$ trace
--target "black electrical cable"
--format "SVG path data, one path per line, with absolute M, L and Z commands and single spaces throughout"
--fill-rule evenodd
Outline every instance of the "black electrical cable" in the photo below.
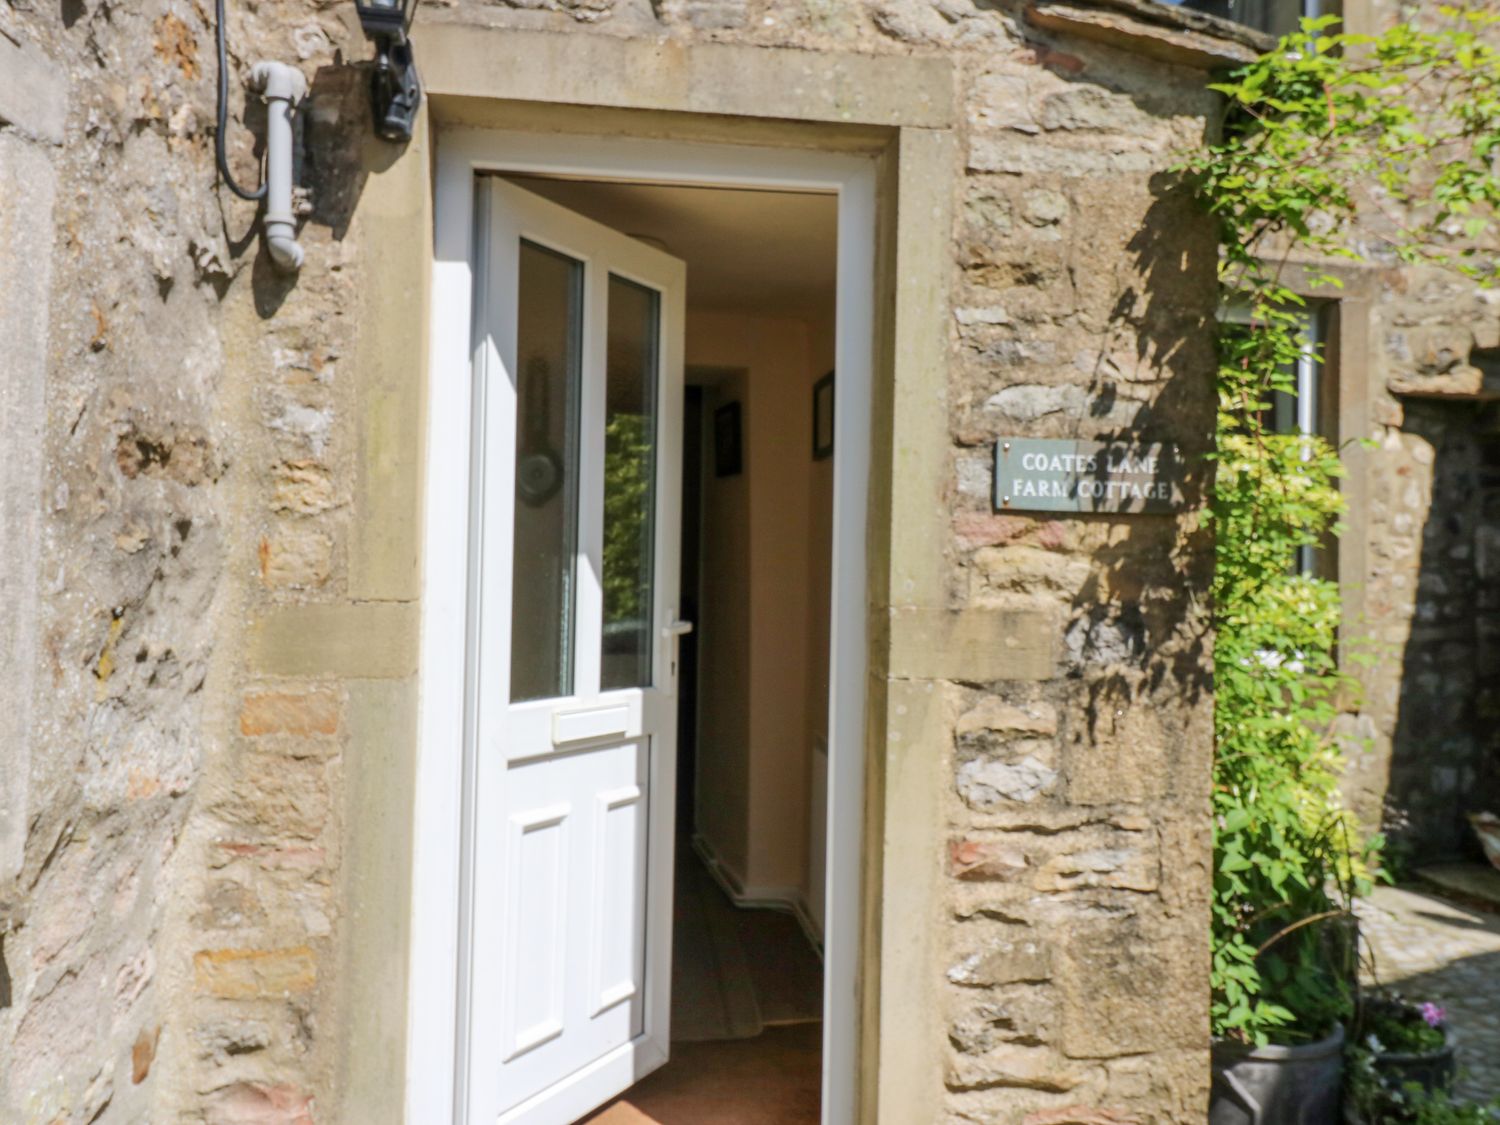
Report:
M 221 178 L 234 194 L 243 199 L 254 201 L 264 198 L 267 189 L 264 182 L 255 191 L 247 191 L 234 180 L 227 163 L 225 144 L 225 137 L 227 125 L 228 77 L 227 73 L 224 0 L 216 0 L 216 30 L 218 74 L 217 125 L 215 143 L 217 165 Z

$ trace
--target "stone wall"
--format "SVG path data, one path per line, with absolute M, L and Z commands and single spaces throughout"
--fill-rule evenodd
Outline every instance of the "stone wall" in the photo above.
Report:
M 5 435 L 41 458 L 8 457 L 0 500 L 42 524 L 7 580 L 37 612 L 0 638 L 27 653 L 37 681 L 11 680 L 0 697 L 28 755 L 23 798 L 8 793 L 0 850 L 0 1116 L 20 1122 L 336 1120 L 358 1064 L 345 1051 L 350 1022 L 401 1018 L 350 1009 L 351 940 L 373 888 L 351 889 L 345 861 L 366 808 L 362 779 L 387 739 L 413 738 L 409 698 L 410 664 L 355 649 L 414 653 L 413 561 L 360 529 L 379 504 L 412 526 L 419 449 L 391 445 L 409 401 L 378 384 L 371 359 L 400 328 L 361 316 L 369 287 L 411 285 L 362 253 L 368 181 L 407 160 L 371 139 L 352 5 L 321 0 L 229 4 L 233 105 L 247 64 L 263 57 L 299 62 L 312 85 L 302 124 L 308 263 L 295 282 L 275 277 L 255 235 L 254 210 L 214 185 L 212 30 L 205 8 L 175 0 L 120 6 L 68 0 L 58 8 L 0 3 L 0 52 L 15 49 L 66 92 L 64 119 L 33 129 L 0 98 L 0 181 L 37 183 L 24 275 L 49 298 L 0 308 L 46 342 L 17 348 L 33 401 L 5 399 Z M 1201 1120 L 1206 1089 L 1210 648 L 1205 600 L 1212 544 L 1195 515 L 1057 518 L 993 514 L 989 497 L 990 447 L 997 436 L 1172 439 L 1194 453 L 1212 442 L 1213 232 L 1181 197 L 1166 169 L 1201 136 L 1212 103 L 1198 65 L 1248 50 L 1140 1 L 1108 0 L 1097 20 L 1074 19 L 1079 4 L 795 0 L 466 0 L 423 8 L 423 20 L 879 54 L 936 53 L 953 59 L 963 109 L 953 187 L 948 386 L 951 434 L 945 490 L 928 501 L 951 514 L 942 650 L 975 654 L 960 674 L 898 669 L 891 678 L 938 699 L 947 736 L 919 750 L 944 787 L 940 949 L 924 984 L 946 1032 L 930 1119 L 971 1122 L 1187 1122 Z M 256 180 L 250 128 L 230 123 L 236 176 Z M 376 623 L 361 646 L 327 639 L 351 613 Z M 386 705 L 391 724 L 358 719 Z
M 344 733 L 340 684 L 255 682 L 245 675 L 246 622 L 260 603 L 318 601 L 341 589 L 347 564 L 339 529 L 353 483 L 344 407 L 352 391 L 337 362 L 350 343 L 349 189 L 354 169 L 336 161 L 363 138 L 367 109 L 353 72 L 332 67 L 335 43 L 359 47 L 341 10 L 329 4 L 230 7 L 235 118 L 245 62 L 267 56 L 301 63 L 314 85 L 303 132 L 317 144 L 302 170 L 315 202 L 304 233 L 311 261 L 294 287 L 272 278 L 252 224 L 256 209 L 215 188 L 213 33 L 202 6 L 166 1 L 123 8 L 81 0 L 60 5 L 0 4 L 0 185 L 7 395 L 23 384 L 39 399 L 29 418 L 7 405 L 6 478 L 26 481 L 25 503 L 7 510 L 8 551 L 33 546 L 36 594 L 25 594 L 26 566 L 6 567 L 6 623 L 30 630 L 24 652 L 7 649 L 5 765 L 25 772 L 5 793 L 5 825 L 19 834 L 0 875 L 0 1118 L 18 1122 L 307 1120 L 332 1068 L 330 957 L 339 853 L 336 807 Z M 256 183 L 253 134 L 236 118 L 229 141 L 239 179 Z M 47 108 L 45 128 L 33 128 L 10 99 L 12 82 Z M 22 311 L 46 334 L 36 350 L 11 331 Z
M 1350 468 L 1351 528 L 1338 549 L 1349 557 L 1339 570 L 1347 605 L 1345 641 L 1363 691 L 1339 722 L 1349 750 L 1346 790 L 1351 805 L 1366 825 L 1385 831 L 1391 842 L 1389 856 L 1398 872 L 1428 861 L 1479 856 L 1465 814 L 1500 805 L 1500 659 L 1495 646 L 1500 617 L 1494 598 L 1500 513 L 1494 494 L 1495 400 L 1500 394 L 1500 311 L 1494 292 L 1447 271 L 1400 264 L 1370 231 L 1356 239 L 1369 260 L 1349 275 L 1346 296 L 1354 296 L 1359 315 L 1345 320 L 1336 348 L 1344 456 Z M 1350 31 L 1375 34 L 1399 20 L 1442 20 L 1439 10 L 1401 0 L 1363 0 L 1345 7 Z
M 1500 655 L 1495 646 L 1500 617 L 1495 591 L 1500 514 L 1496 493 L 1497 420 L 1493 401 L 1500 387 L 1492 357 L 1500 343 L 1500 320 L 1489 294 L 1461 278 L 1435 271 L 1390 267 L 1375 273 L 1370 368 L 1345 376 L 1369 395 L 1372 446 L 1354 461 L 1366 493 L 1352 526 L 1368 545 L 1365 575 L 1356 577 L 1359 615 L 1350 625 L 1351 652 L 1359 649 L 1371 663 L 1358 672 L 1365 688 L 1358 710 L 1345 717 L 1344 730 L 1351 736 L 1348 791 L 1362 820 L 1387 832 L 1397 869 L 1434 860 L 1479 856 L 1465 815 L 1500 805 Z

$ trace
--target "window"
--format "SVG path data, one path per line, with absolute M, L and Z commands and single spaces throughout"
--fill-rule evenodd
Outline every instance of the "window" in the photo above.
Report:
M 1296 364 L 1296 393 L 1274 392 L 1269 430 L 1273 433 L 1330 436 L 1320 423 L 1322 419 L 1323 317 L 1310 309 L 1305 318 L 1301 353 Z M 1320 576 L 1319 548 L 1305 545 L 1297 549 L 1296 570 L 1303 575 Z
M 1329 361 L 1329 330 L 1336 304 L 1309 304 L 1303 312 L 1301 353 L 1296 363 L 1295 392 L 1275 391 L 1263 421 L 1268 432 L 1280 434 L 1320 435 L 1337 447 L 1336 385 L 1332 380 Z M 1314 577 L 1334 577 L 1334 558 L 1331 541 L 1327 546 L 1304 546 L 1298 549 L 1295 568 L 1298 573 Z M 1231 305 L 1220 313 L 1223 319 L 1232 323 L 1249 323 L 1249 311 L 1242 306 Z
M 1278 37 L 1298 29 L 1301 19 L 1341 14 L 1342 0 L 1158 0 L 1160 2 L 1219 17 Z

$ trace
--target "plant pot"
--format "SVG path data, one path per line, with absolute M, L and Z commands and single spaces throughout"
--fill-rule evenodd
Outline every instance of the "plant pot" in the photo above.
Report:
M 1445 1028 L 1446 1044 L 1440 1051 L 1423 1054 L 1377 1054 L 1373 1056 L 1373 1064 L 1378 1073 L 1398 1089 L 1414 1082 L 1430 1093 L 1438 1091 L 1451 1092 L 1456 1075 L 1455 1044 L 1453 1034 Z
M 1327 1125 L 1338 1120 L 1343 1064 L 1344 1028 L 1337 1025 L 1328 1037 L 1308 1045 L 1253 1048 L 1226 1042 L 1215 1043 L 1212 1052 L 1212 1090 L 1209 1111 L 1209 1125 Z
M 1381 1052 L 1372 1054 L 1372 1065 L 1381 1078 L 1397 1091 L 1409 1083 L 1416 1083 L 1426 1092 L 1451 1092 L 1456 1075 L 1456 1061 L 1455 1057 L 1456 1037 L 1445 1021 L 1436 1025 L 1444 1036 L 1444 1046 L 1437 1050 L 1423 1053 Z M 1371 1001 L 1371 1006 L 1389 1010 L 1405 1007 L 1385 1000 Z

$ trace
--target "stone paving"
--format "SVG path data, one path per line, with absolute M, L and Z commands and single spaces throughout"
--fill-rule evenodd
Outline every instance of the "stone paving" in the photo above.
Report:
M 1365 967 L 1366 983 L 1390 985 L 1412 1002 L 1433 1001 L 1447 1009 L 1449 1021 L 1458 1038 L 1459 1096 L 1475 1100 L 1500 1098 L 1500 915 L 1470 908 L 1413 888 L 1379 887 L 1356 907 L 1371 964 Z

